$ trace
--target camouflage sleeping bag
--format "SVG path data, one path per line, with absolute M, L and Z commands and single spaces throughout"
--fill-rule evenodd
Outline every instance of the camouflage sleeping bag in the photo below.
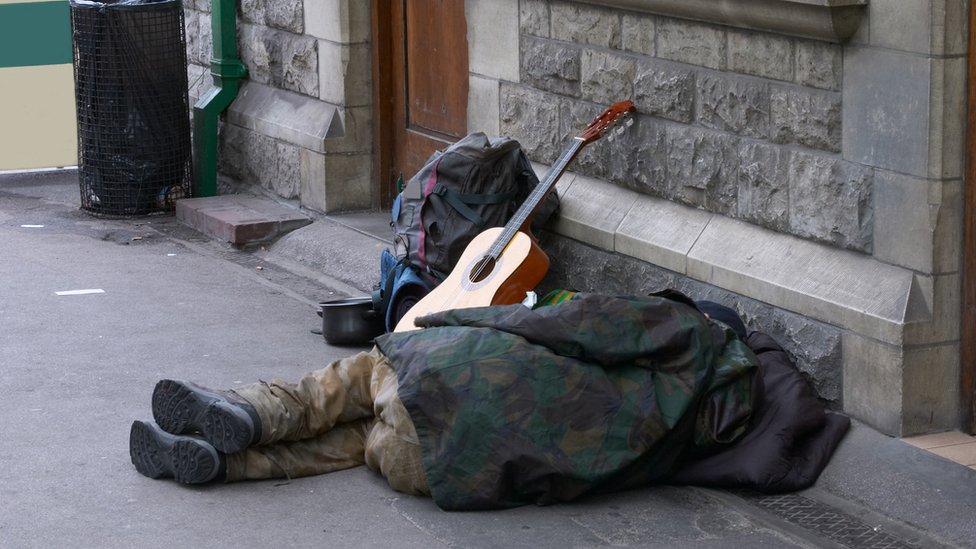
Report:
M 746 430 L 754 402 L 756 357 L 725 325 L 707 319 L 690 304 L 661 297 L 614 298 L 592 294 L 578 294 L 564 302 L 532 310 L 521 305 L 455 310 L 422 317 L 417 323 L 437 328 L 385 335 L 376 341 L 397 371 L 400 396 L 415 425 L 423 451 L 427 479 L 435 502 L 444 509 L 483 509 L 571 500 L 588 493 L 618 490 L 666 479 L 684 454 L 707 454 L 733 441 Z

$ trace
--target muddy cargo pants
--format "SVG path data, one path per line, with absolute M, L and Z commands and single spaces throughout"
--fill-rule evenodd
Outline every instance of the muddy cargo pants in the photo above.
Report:
M 324 368 L 307 374 L 297 384 L 276 380 L 244 386 L 233 390 L 254 406 L 260 419 L 261 437 L 257 445 L 227 456 L 227 481 L 305 476 L 323 474 L 364 464 L 383 475 L 394 490 L 415 495 L 429 495 L 420 446 L 414 426 L 397 394 L 397 377 L 386 357 L 375 346 L 371 352 L 364 352 L 333 362 Z

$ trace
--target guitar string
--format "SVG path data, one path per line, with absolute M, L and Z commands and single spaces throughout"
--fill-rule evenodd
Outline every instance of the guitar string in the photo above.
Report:
M 571 145 L 550 169 L 543 182 L 534 188 L 527 199 L 506 225 L 503 230 L 483 257 L 479 258 L 476 270 L 464 278 L 466 283 L 472 279 L 477 280 L 485 273 L 488 262 L 484 260 L 489 258 L 496 262 L 514 238 L 518 231 L 550 190 L 568 165 L 581 149 L 583 144 L 583 139 L 575 136 Z
M 530 194 L 529 198 L 506 225 L 504 230 L 491 247 L 486 257 L 497 259 L 515 236 L 515 234 L 533 212 L 538 204 L 551 189 L 555 182 L 562 174 L 568 165 L 588 142 L 581 134 L 573 138 L 571 145 L 561 156 L 549 171 L 544 179 L 544 183 L 537 186 Z M 629 111 L 624 110 L 615 114 L 612 119 L 605 121 L 602 128 L 593 129 L 599 122 L 606 117 L 607 112 L 589 125 L 583 135 L 593 132 L 597 133 L 597 138 L 618 122 L 621 117 L 629 113 Z M 482 273 L 484 269 L 478 269 L 477 276 Z

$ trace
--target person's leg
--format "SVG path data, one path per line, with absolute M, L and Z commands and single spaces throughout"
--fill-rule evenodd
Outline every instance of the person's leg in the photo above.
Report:
M 152 400 L 153 417 L 162 429 L 173 434 L 188 434 L 198 432 L 219 450 L 230 455 L 253 445 L 265 445 L 280 441 L 292 441 L 316 437 L 332 428 L 335 424 L 372 416 L 372 403 L 369 386 L 373 363 L 381 356 L 377 348 L 372 351 L 335 361 L 322 369 L 305 375 L 298 383 L 292 384 L 277 380 L 249 385 L 230 391 L 215 391 L 184 381 L 162 380 L 156 385 Z
M 252 405 L 260 418 L 261 432 L 257 445 L 267 445 L 281 441 L 296 441 L 318 437 L 332 429 L 337 424 L 373 417 L 372 396 L 370 392 L 370 382 L 373 366 L 383 357 L 375 346 L 372 351 L 359 353 L 353 356 L 334 361 L 324 368 L 308 373 L 296 383 L 288 383 L 278 379 L 237 388 L 233 391 Z
M 366 437 L 375 418 L 366 418 L 347 423 L 338 424 L 324 434 L 317 437 L 298 441 L 280 442 L 264 446 L 253 446 L 241 452 L 226 456 L 226 482 L 278 478 L 295 478 L 329 473 L 362 465 L 365 461 L 364 452 Z
M 138 472 L 152 479 L 171 478 L 183 484 L 199 484 L 215 481 L 227 482 L 279 478 L 294 478 L 323 474 L 365 464 L 364 450 L 366 439 L 375 418 L 364 418 L 353 422 L 340 424 L 319 437 L 290 442 L 280 442 L 265 446 L 253 446 L 233 454 L 225 454 L 199 436 L 169 434 L 153 422 L 135 421 L 130 429 L 130 458 Z
M 422 459 L 422 451 L 414 425 L 397 393 L 398 387 L 396 374 L 386 359 L 383 357 L 374 367 L 371 382 L 371 389 L 376 419 L 366 441 L 365 456 L 366 464 L 373 470 L 382 474 L 392 488 L 400 492 L 416 495 L 430 495 Z
M 229 399 L 211 399 L 214 392 L 202 393 L 197 388 L 190 387 L 195 404 L 189 416 L 195 418 L 190 428 L 197 428 L 201 421 L 218 421 L 206 418 L 238 405 L 233 400 L 241 399 L 254 410 L 260 443 L 236 452 L 220 455 L 226 471 L 225 481 L 304 476 L 328 472 L 366 463 L 370 468 L 383 474 L 395 490 L 412 494 L 429 495 L 419 442 L 413 423 L 397 394 L 397 377 L 387 360 L 375 347 L 371 353 L 363 353 L 334 362 L 325 368 L 308 374 L 297 385 L 280 382 L 254 384 L 235 390 Z M 177 448 L 177 443 L 162 444 L 163 450 Z

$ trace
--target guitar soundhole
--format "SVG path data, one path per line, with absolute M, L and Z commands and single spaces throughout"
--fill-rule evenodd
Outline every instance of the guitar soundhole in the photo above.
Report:
M 491 256 L 486 256 L 477 262 L 469 272 L 469 280 L 474 283 L 478 283 L 488 278 L 495 266 L 495 261 Z

